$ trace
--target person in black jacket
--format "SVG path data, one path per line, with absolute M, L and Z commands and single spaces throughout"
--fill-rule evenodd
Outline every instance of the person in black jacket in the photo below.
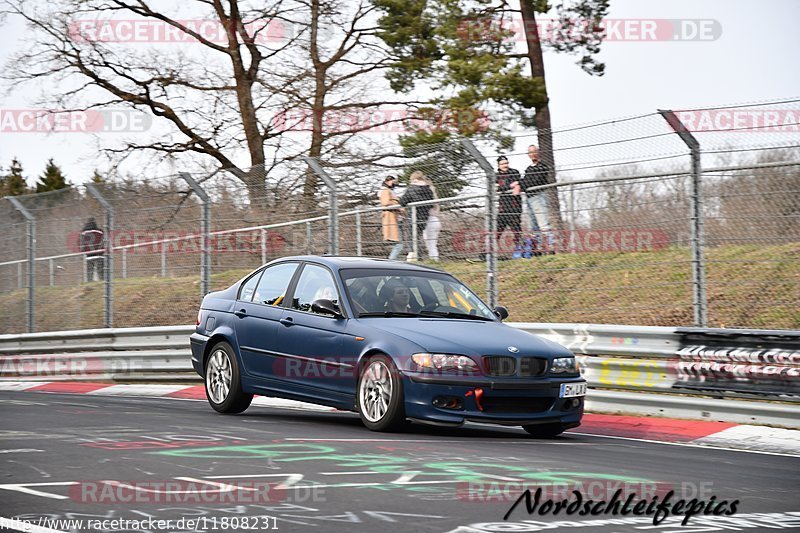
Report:
M 402 196 L 399 201 L 402 206 L 406 206 L 410 203 L 433 200 L 434 194 L 431 188 L 424 179 L 424 174 L 420 171 L 413 171 L 410 177 L 410 185 Z M 427 224 L 432 205 L 423 205 L 421 206 L 416 206 L 416 215 L 417 235 L 421 236 Z M 410 221 L 411 217 L 410 211 L 407 212 Z
M 531 231 L 537 238 L 537 249 L 540 253 L 546 249 L 554 254 L 554 238 L 550 216 L 548 197 L 548 191 L 543 189 L 528 191 L 528 189 L 549 184 L 550 166 L 539 158 L 539 148 L 535 145 L 529 145 L 528 150 L 528 155 L 532 163 L 525 171 L 525 175 L 518 184 L 519 188 L 526 193 L 526 200 L 530 221 Z
M 509 167 L 508 157 L 500 156 L 497 160 L 498 168 L 496 179 L 497 191 L 499 195 L 499 207 L 497 219 L 497 235 L 498 241 L 505 229 L 510 229 L 514 235 L 514 243 L 516 249 L 520 246 L 522 237 L 521 228 L 521 220 L 522 206 L 519 185 L 521 177 L 518 171 Z
M 80 251 L 84 252 L 84 256 L 86 264 L 86 282 L 99 280 L 102 276 L 104 263 L 104 244 L 103 240 L 104 232 L 97 225 L 94 217 L 90 217 L 80 233 L 79 246 Z

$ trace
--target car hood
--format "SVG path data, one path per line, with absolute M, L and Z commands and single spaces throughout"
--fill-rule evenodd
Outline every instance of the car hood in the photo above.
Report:
M 364 324 L 411 341 L 430 353 L 459 353 L 467 355 L 508 355 L 513 354 L 544 357 L 554 357 L 571 355 L 570 351 L 561 345 L 543 338 L 497 322 L 470 320 L 427 318 L 375 318 L 361 319 Z M 517 352 L 510 351 L 509 347 L 517 348 Z

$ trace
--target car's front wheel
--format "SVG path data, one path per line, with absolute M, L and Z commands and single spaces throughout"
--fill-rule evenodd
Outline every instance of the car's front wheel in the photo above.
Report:
M 557 436 L 564 432 L 568 428 L 559 423 L 550 423 L 548 424 L 535 424 L 523 425 L 522 428 L 531 435 L 538 438 L 548 438 Z
M 389 357 L 382 355 L 372 356 L 363 366 L 359 378 L 357 390 L 357 406 L 362 421 L 367 428 L 374 431 L 394 431 L 401 428 L 405 421 L 404 398 L 401 379 L 395 365 Z
M 218 342 L 212 349 L 206 361 L 205 376 L 205 388 L 208 401 L 212 408 L 218 412 L 231 414 L 240 413 L 247 409 L 252 401 L 254 395 L 244 393 L 241 388 L 240 371 L 232 348 L 227 342 Z

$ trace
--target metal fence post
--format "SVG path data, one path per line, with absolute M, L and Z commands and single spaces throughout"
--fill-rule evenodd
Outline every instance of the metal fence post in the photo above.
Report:
M 496 306 L 498 300 L 497 273 L 496 230 L 497 226 L 496 185 L 496 173 L 491 164 L 487 161 L 470 140 L 462 139 L 461 144 L 484 171 L 486 175 L 486 210 L 484 247 L 487 270 L 487 299 L 490 307 Z
M 12 204 L 22 215 L 26 220 L 26 231 L 28 274 L 28 288 L 27 311 L 28 332 L 33 333 L 35 330 L 35 256 L 36 234 L 36 222 L 35 218 L 22 204 L 17 198 L 11 197 L 7 198 Z
M 362 226 L 361 211 L 359 207 L 356 212 L 355 216 L 356 232 L 356 255 L 360 257 L 362 254 Z
M 576 227 L 576 219 L 575 204 L 575 186 L 570 184 L 569 189 L 569 193 L 570 225 L 570 231 L 574 234 Z M 566 240 L 569 242 L 569 239 Z
M 328 188 L 329 194 L 329 204 L 328 209 L 329 225 L 328 229 L 329 245 L 329 253 L 337 256 L 339 247 L 338 244 L 339 236 L 338 225 L 338 202 L 337 187 L 335 182 L 324 170 L 316 159 L 308 156 L 302 158 L 319 178 L 320 177 Z
M 201 201 L 202 205 L 201 237 L 202 241 L 201 248 L 201 300 L 210 290 L 210 273 L 211 269 L 210 254 L 210 225 L 211 219 L 210 202 L 210 198 L 204 190 L 188 173 L 182 172 L 179 176 L 187 182 Z
M 419 258 L 418 247 L 418 226 L 417 228 L 418 213 L 417 206 L 412 204 L 411 209 L 411 220 L 412 250 L 414 258 Z
M 691 204 L 690 202 L 692 267 L 694 324 L 698 327 L 707 327 L 707 304 L 704 247 L 704 222 L 702 210 L 703 205 L 702 190 L 702 174 L 700 154 L 700 145 L 697 140 L 674 113 L 670 110 L 657 110 L 690 150 L 692 171 Z
M 267 261 L 267 230 L 262 228 L 260 231 L 260 237 L 261 264 L 265 264 Z
M 104 271 L 105 297 L 105 327 L 109 328 L 113 327 L 113 245 L 114 215 L 113 208 L 109 202 L 105 199 L 97 188 L 95 184 L 87 182 L 86 187 L 90 193 L 101 205 L 105 212 L 105 255 L 103 263 Z
M 306 253 L 310 256 L 313 252 L 313 247 L 312 240 L 313 238 L 311 222 L 306 222 Z

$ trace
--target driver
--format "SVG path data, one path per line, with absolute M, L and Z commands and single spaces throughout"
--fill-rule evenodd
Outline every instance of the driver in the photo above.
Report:
M 410 303 L 410 290 L 397 280 L 389 280 L 384 286 L 381 291 L 385 301 L 384 310 L 392 312 L 411 312 Z

